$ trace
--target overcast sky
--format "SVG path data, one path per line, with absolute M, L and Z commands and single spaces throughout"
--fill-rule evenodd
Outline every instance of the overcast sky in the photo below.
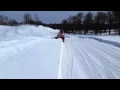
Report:
M 42 22 L 45 23 L 61 23 L 62 20 L 67 18 L 71 15 L 75 15 L 79 12 L 83 12 L 85 14 L 89 11 L 0 11 L 0 15 L 8 16 L 9 18 L 17 20 L 18 22 L 22 22 L 23 20 L 23 15 L 26 13 L 30 13 L 32 16 L 32 18 L 34 14 L 37 14 Z M 94 13 L 97 11 L 90 11 Z

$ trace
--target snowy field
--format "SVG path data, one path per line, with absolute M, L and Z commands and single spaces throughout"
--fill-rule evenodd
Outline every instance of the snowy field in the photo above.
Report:
M 120 77 L 120 47 L 117 47 L 120 46 L 119 39 L 120 41 L 120 37 L 116 36 L 105 36 L 87 35 L 67 35 L 67 36 L 66 40 L 64 44 L 62 44 L 62 54 L 60 60 L 60 65 L 61 69 L 59 70 L 59 74 L 58 78 L 61 79 L 119 79 Z M 115 46 L 116 42 L 117 44 L 117 46 Z
M 53 39 L 57 34 L 60 30 L 54 30 L 50 28 L 41 26 L 36 27 L 36 26 L 25 25 L 14 27 L 6 26 L 2 26 L 1 24 L 0 29 L 0 79 L 120 79 L 120 38 L 119 36 L 99 35 L 79 35 L 65 34 L 65 42 L 63 43 L 61 39 Z
M 14 27 L 4 26 L 0 26 L 0 78 L 3 79 L 40 79 L 51 79 L 57 78 L 58 70 L 58 63 L 60 55 L 61 41 L 61 40 L 52 39 L 51 37 L 55 37 L 58 31 L 59 30 L 52 30 L 52 29 L 40 26 L 39 27 L 31 26 L 24 26 Z

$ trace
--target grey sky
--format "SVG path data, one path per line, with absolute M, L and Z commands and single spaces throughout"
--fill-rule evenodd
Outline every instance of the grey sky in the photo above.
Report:
M 62 20 L 67 18 L 71 15 L 75 15 L 79 12 L 83 12 L 85 14 L 89 11 L 0 11 L 0 15 L 4 15 L 7 16 L 12 19 L 16 19 L 18 22 L 22 22 L 23 20 L 23 16 L 25 13 L 29 13 L 33 16 L 35 14 L 37 14 L 42 22 L 45 23 L 60 23 Z M 94 13 L 97 11 L 92 11 Z

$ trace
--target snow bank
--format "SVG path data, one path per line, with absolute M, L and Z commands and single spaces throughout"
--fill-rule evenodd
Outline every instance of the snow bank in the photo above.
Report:
M 0 25 L 0 41 L 4 39 L 5 41 L 5 39 L 9 39 L 21 37 L 52 37 L 56 36 L 59 30 L 55 30 L 48 27 L 44 27 L 40 25 L 41 26 L 36 27 L 38 26 L 28 25 L 23 25 L 15 27 L 10 26 L 6 26 Z
M 50 38 L 56 36 L 59 30 L 54 30 L 50 28 L 41 26 L 26 25 L 16 26 L 18 27 L 6 26 L 0 25 L 0 79 L 40 79 L 53 79 L 57 78 L 58 68 L 58 64 L 59 59 L 61 42 L 63 40 L 59 39 L 52 39 Z M 49 38 L 51 39 L 48 39 Z

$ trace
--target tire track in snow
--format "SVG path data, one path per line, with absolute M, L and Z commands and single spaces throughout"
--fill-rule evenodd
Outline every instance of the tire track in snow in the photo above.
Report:
M 69 79 L 76 78 L 84 78 L 89 77 L 90 78 L 94 78 L 91 73 L 90 70 L 88 63 L 86 63 L 86 59 L 83 57 L 81 53 L 80 54 L 78 50 L 75 46 L 74 44 L 73 46 L 73 41 L 69 39 L 66 41 L 66 47 L 68 50 L 69 51 L 71 51 L 68 54 L 69 55 L 65 54 L 64 57 L 70 57 L 67 59 L 64 58 L 62 59 L 63 63 L 62 63 L 64 68 L 61 70 L 65 71 L 63 73 L 63 77 L 61 78 L 71 78 Z M 67 51 L 66 49 L 64 52 L 67 53 Z M 72 51 L 69 50 L 71 49 L 71 50 Z M 71 53 L 70 53 L 71 52 L 73 52 Z M 79 72 L 81 73 L 78 73 Z
M 119 58 L 114 59 L 114 57 L 112 57 L 109 53 L 105 53 L 105 47 L 102 51 L 100 48 L 97 47 L 99 47 L 104 48 L 99 45 L 96 44 L 99 42 L 94 42 L 94 44 L 91 42 L 90 41 L 88 45 L 88 40 L 90 39 L 86 40 L 87 41 L 83 40 L 85 41 L 81 40 L 79 41 L 83 43 L 81 44 L 84 44 L 86 49 L 87 46 L 89 50 L 90 48 L 89 52 L 91 53 L 88 54 L 94 54 L 91 56 L 97 57 L 95 56 L 99 57 L 95 59 L 97 60 L 103 65 L 104 65 L 105 70 L 107 73 L 106 72 L 107 77 L 104 78 L 119 78 L 118 77 L 120 74 L 117 68 L 113 67 L 113 64 L 115 65 L 114 66 L 117 66 L 119 65 L 120 66 L 119 64 L 117 65 L 117 63 L 115 64 L 114 62 L 116 61 L 114 60 L 119 60 Z M 113 70 L 117 71 L 117 73 L 113 73 Z M 112 64 L 110 61 L 111 60 L 112 61 L 113 60 Z M 101 45 L 104 46 L 102 45 L 106 46 L 106 44 Z M 111 51 L 107 50 L 106 51 L 110 52 Z M 90 52 L 91 50 L 92 52 Z M 117 74 L 117 77 L 116 76 Z
M 92 62 L 92 58 L 88 55 L 90 54 L 87 54 L 85 50 L 83 49 L 85 48 L 79 47 L 80 46 L 76 43 L 77 42 L 73 40 L 73 43 L 76 48 L 76 50 L 77 50 L 79 54 L 82 54 L 80 55 L 84 58 L 86 65 L 83 66 L 88 67 L 85 71 L 84 69 L 84 72 L 87 72 L 88 76 L 89 74 L 88 78 L 101 78 L 101 76 L 97 71 L 93 63 Z M 79 62 L 81 63 L 84 61 Z M 77 60 L 79 61 L 79 59 Z M 82 52 L 81 53 L 81 51 L 82 51 Z M 94 74 L 93 75 L 93 73 L 94 73 Z
M 111 54 L 109 52 L 111 51 L 106 49 L 106 48 L 108 48 L 108 46 L 106 46 L 108 44 L 100 43 L 103 44 L 102 46 L 106 46 L 106 47 L 103 49 L 103 47 L 101 47 L 101 49 L 103 49 L 103 50 L 100 50 L 100 48 L 99 48 L 101 46 L 99 45 L 99 47 L 97 47 L 98 45 L 97 46 L 98 42 L 97 43 L 94 43 L 95 46 L 96 46 L 96 51 L 99 50 L 100 53 L 102 53 L 100 55 L 98 54 L 100 56 L 104 58 L 103 60 L 104 60 L 104 62 L 106 63 L 107 66 L 108 66 L 108 68 L 110 68 L 109 70 L 110 70 L 110 71 L 113 74 L 115 78 L 120 78 L 120 65 L 118 61 L 120 60 L 119 57 L 116 58 L 116 57 L 113 57 L 113 55 L 111 55 L 111 54 L 115 54 L 111 52 Z M 116 47 L 112 46 L 112 48 L 110 47 L 111 45 L 109 47 L 109 49 L 114 50 L 114 48 L 116 48 Z M 92 44 L 92 42 L 89 43 L 90 44 L 90 47 L 92 45 L 92 47 L 94 48 Z M 119 56 L 119 54 L 116 54 L 116 56 Z M 116 50 L 119 51 L 119 49 Z M 101 55 L 104 55 L 104 56 L 101 56 Z M 114 71 L 116 71 L 115 74 Z M 107 50 L 105 51 L 105 49 Z M 119 53 L 119 52 L 116 52 Z M 85 41 L 85 40 L 84 40 Z M 97 52 L 96 52 L 97 53 Z M 117 75 L 117 76 L 116 76 Z
M 103 66 L 103 71 L 106 73 L 104 74 L 108 76 L 105 76 L 109 78 L 113 78 L 113 77 L 112 73 L 111 73 L 106 65 L 103 61 L 104 61 L 104 58 L 99 56 L 102 56 L 98 54 L 100 53 L 96 53 L 99 51 L 96 52 L 96 49 L 95 52 L 94 51 L 93 53 L 94 49 L 89 50 L 91 47 L 88 48 L 87 46 L 89 45 L 85 45 L 84 41 L 83 43 L 81 39 L 81 41 L 79 41 L 82 42 L 82 43 L 83 44 L 79 44 L 79 47 L 83 49 L 89 56 L 89 59 L 87 59 L 85 53 L 84 56 L 85 54 L 84 59 L 85 57 L 88 62 L 88 64 L 91 64 L 89 68 L 91 69 L 91 72 L 94 77 L 92 78 L 104 78 L 103 74 L 105 73 L 100 74 L 102 73 L 99 73 L 100 69 L 101 66 Z M 96 62 L 94 61 L 97 60 L 101 65 L 100 65 L 98 66 Z M 99 61 L 100 58 L 101 61 Z M 96 56 L 97 54 L 97 58 Z M 83 46 L 82 47 L 82 45 L 83 45 Z M 91 55 L 91 53 L 92 53 L 92 54 Z M 93 69 L 93 70 L 92 71 L 92 69 Z M 97 69 L 97 70 L 96 71 L 96 69 Z
M 79 72 L 79 69 L 81 69 L 81 73 L 77 73 L 77 76 L 80 76 L 81 78 L 83 78 L 83 74 L 85 76 L 88 75 L 87 77 L 91 77 L 92 78 L 92 77 L 90 73 L 91 73 L 89 69 L 89 66 L 87 65 L 86 60 L 83 56 L 79 51 L 74 44 L 72 48 L 74 48 L 74 57 L 76 57 L 76 59 L 75 59 L 77 65 L 76 66 L 75 69 L 78 69 Z M 86 71 L 88 71 L 87 73 Z M 79 65 L 81 65 L 79 66 Z M 82 70 L 84 70 L 82 71 Z M 73 44 L 73 43 L 72 43 Z M 79 68 L 78 68 L 79 67 Z M 85 77 L 84 78 L 85 78 Z
M 100 44 L 102 45 L 102 49 L 101 47 L 96 47 L 103 51 L 103 53 L 107 53 L 112 60 L 108 60 L 108 63 L 119 71 L 120 71 L 120 59 L 119 61 L 120 57 L 120 53 L 119 55 L 120 50 L 118 49 L 115 48 L 117 47 L 112 47 L 112 50 L 110 47 L 111 45 L 107 47 L 105 47 L 103 43 L 99 43 Z M 97 43 L 96 46 L 99 46 L 97 45 L 98 43 Z M 119 66 L 119 70 L 118 68 Z M 109 47 L 109 48 L 108 49 L 108 47 Z M 116 51 L 118 52 L 115 52 Z
M 63 62 L 64 60 L 63 64 L 64 62 L 64 66 L 67 66 L 65 67 L 66 69 L 65 74 L 63 78 L 65 77 L 66 78 L 70 79 L 71 78 L 72 78 L 73 64 L 73 56 L 72 52 L 73 52 L 70 45 L 72 43 L 67 41 L 66 41 L 65 45 L 64 56 Z M 64 68 L 63 71 L 64 73 Z M 71 70 L 66 70 L 69 69 Z M 67 52 L 67 53 L 66 54 L 66 52 Z M 67 56 L 67 57 L 66 58 L 66 56 Z M 68 62 L 68 60 L 69 60 L 69 61 Z M 66 77 L 66 76 L 67 76 L 68 77 Z
M 109 79 L 120 78 L 120 59 L 119 55 L 120 49 L 119 49 L 116 47 L 99 42 L 94 40 L 88 39 L 83 39 L 77 38 L 73 36 L 72 35 L 70 39 L 66 39 L 66 42 L 64 44 L 64 54 L 62 58 L 62 78 L 66 79 L 79 78 L 93 78 L 98 79 L 102 78 Z

